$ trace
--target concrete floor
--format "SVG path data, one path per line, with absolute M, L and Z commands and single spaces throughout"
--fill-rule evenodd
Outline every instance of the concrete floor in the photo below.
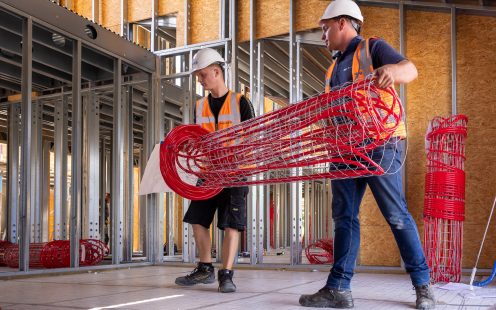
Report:
M 53 276 L 46 276 L 0 281 L 0 309 L 139 309 L 247 309 L 251 310 L 268 309 L 311 309 L 298 306 L 299 295 L 313 293 L 323 286 L 327 277 L 327 271 L 297 271 L 238 269 L 235 273 L 235 282 L 238 288 L 236 293 L 227 294 L 217 293 L 217 283 L 184 288 L 174 285 L 174 279 L 190 271 L 191 267 L 175 267 L 167 266 L 154 266 Z M 357 273 L 354 279 L 352 289 L 355 302 L 355 309 L 414 309 L 415 293 L 406 274 L 385 274 Z M 489 309 L 496 303 L 496 298 L 463 298 L 459 292 L 434 288 L 438 301 L 437 309 Z M 496 292 L 496 286 L 489 286 L 484 290 Z M 468 283 L 465 277 L 462 282 Z

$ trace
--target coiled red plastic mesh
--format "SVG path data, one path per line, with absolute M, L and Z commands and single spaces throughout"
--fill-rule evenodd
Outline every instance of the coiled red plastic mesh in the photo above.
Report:
M 305 253 L 308 260 L 311 264 L 333 264 L 333 239 L 321 239 L 313 243 L 312 243 L 305 248 Z
M 70 240 L 55 240 L 45 243 L 31 243 L 29 247 L 29 266 L 33 268 L 55 268 L 70 267 Z M 95 265 L 101 262 L 105 256 L 109 253 L 109 248 L 104 242 L 94 239 L 81 239 L 79 251 L 79 266 L 86 266 Z M 18 268 L 19 264 L 19 248 L 18 244 L 10 243 L 1 249 L 0 256 L 3 258 L 2 263 L 12 268 Z
M 463 115 L 455 115 L 447 118 L 437 117 L 432 120 L 427 135 L 427 170 L 425 180 L 424 220 L 424 249 L 431 272 L 431 279 L 432 283 L 443 282 L 459 282 L 461 277 L 461 265 L 463 238 L 463 228 L 465 200 L 465 174 L 464 170 L 465 154 L 465 142 L 467 135 L 467 117 Z
M 402 120 L 403 114 L 401 103 L 394 89 L 379 90 L 369 78 L 326 94 L 322 94 L 250 120 L 226 129 L 210 132 L 197 125 L 184 125 L 174 128 L 161 144 L 160 155 L 161 172 L 167 185 L 178 194 L 192 200 L 206 199 L 215 195 L 224 187 L 291 182 L 314 179 L 328 178 L 335 179 L 385 174 L 392 171 L 380 166 L 381 162 L 372 160 L 369 154 L 373 149 L 388 142 Z

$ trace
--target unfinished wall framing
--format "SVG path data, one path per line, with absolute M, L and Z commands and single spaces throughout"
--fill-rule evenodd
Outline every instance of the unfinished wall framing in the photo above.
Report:
M 491 7 L 470 9 L 439 3 L 422 6 L 414 3 L 402 4 L 404 16 L 399 4 L 376 1 L 360 1 L 366 23 L 363 29 L 364 36 L 380 36 L 397 49 L 404 49 L 405 56 L 416 64 L 420 78 L 407 86 L 405 93 L 409 135 L 408 144 L 408 155 L 405 168 L 406 192 L 409 207 L 422 233 L 422 219 L 425 165 L 424 137 L 428 122 L 433 116 L 450 114 L 456 105 L 457 112 L 469 115 L 466 170 L 467 175 L 463 267 L 468 268 L 472 267 L 496 188 L 496 179 L 487 176 L 496 168 L 494 152 L 496 141 L 496 128 L 493 120 L 496 116 L 496 95 L 493 90 L 493 82 L 496 77 L 496 66 L 491 56 L 496 48 L 495 43 L 487 39 L 496 31 L 495 9 Z M 158 0 L 159 16 L 177 14 L 177 46 L 182 46 L 220 40 L 220 1 L 189 0 L 190 30 L 189 36 L 184 36 L 186 1 Z M 401 266 L 401 261 L 388 226 L 376 206 L 373 198 L 368 191 L 361 207 L 362 240 L 359 263 L 368 266 Z M 255 1 L 255 34 L 250 37 L 250 0 L 239 0 L 237 4 L 237 33 L 236 44 L 253 40 L 278 36 L 287 36 L 290 28 L 290 0 L 275 0 Z M 294 28 L 301 33 L 318 28 L 317 22 L 328 1 L 310 0 L 296 3 Z M 117 33 L 121 26 L 120 8 L 121 0 L 101 0 L 101 24 Z M 151 18 L 151 7 L 153 0 L 128 0 L 128 22 L 144 21 Z M 90 1 L 73 1 L 73 10 L 91 19 L 92 10 Z M 479 268 L 490 268 L 496 254 L 496 250 L 487 247 L 482 254 Z M 496 228 L 492 227 L 489 233 L 488 245 L 496 232 Z M 454 47 L 456 52 L 455 63 L 451 58 Z M 378 251 L 379 248 L 395 249 L 391 251 Z M 455 32 L 451 33 L 453 25 Z

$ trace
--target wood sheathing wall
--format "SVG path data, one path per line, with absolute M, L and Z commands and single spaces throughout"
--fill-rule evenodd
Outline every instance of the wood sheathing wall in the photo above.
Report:
M 458 112 L 469 115 L 469 137 L 467 143 L 466 220 L 464 226 L 464 244 L 463 267 L 472 268 L 496 190 L 496 178 L 491 176 L 496 169 L 496 156 L 494 151 L 496 143 L 496 94 L 493 89 L 496 78 L 496 63 L 493 58 L 496 42 L 487 39 L 496 36 L 496 18 L 483 16 L 459 15 L 457 19 L 457 96 Z M 422 237 L 423 231 L 422 215 L 423 209 L 425 161 L 424 139 L 428 121 L 437 115 L 450 115 L 451 106 L 450 15 L 446 13 L 421 11 L 408 8 L 405 17 L 406 36 L 405 41 L 405 55 L 416 64 L 420 77 L 407 86 L 408 144 L 408 154 L 406 164 L 406 197 L 409 208 L 418 225 Z M 379 211 L 371 194 L 368 190 L 361 207 L 361 219 L 362 236 L 359 260 L 360 265 L 400 266 L 400 256 L 389 228 Z M 289 26 L 289 0 L 257 0 L 256 15 L 256 38 L 262 38 L 287 34 Z M 190 44 L 219 39 L 219 1 L 191 0 Z M 399 51 L 399 10 L 392 8 L 383 8 L 363 5 L 362 10 L 365 20 L 363 36 L 381 36 Z M 318 27 L 318 21 L 328 2 L 319 0 L 297 1 L 296 16 L 296 30 L 303 31 Z M 184 46 L 184 0 L 159 0 L 159 15 L 177 14 L 177 46 Z M 118 0 L 106 0 L 101 2 L 101 24 L 117 32 L 120 26 Z M 249 0 L 238 0 L 238 41 L 249 41 Z M 128 20 L 132 22 L 150 18 L 150 0 L 128 0 Z M 496 243 L 496 227 L 492 224 L 478 268 L 490 268 L 496 255 L 496 250 L 489 245 Z M 72 9 L 91 19 L 91 1 L 75 0 Z
M 370 190 L 368 188 L 362 202 L 360 213 L 361 235 L 361 244 L 359 258 L 359 264 L 363 265 L 386 266 L 398 266 L 400 263 L 399 251 L 395 245 L 395 241 L 388 225 L 381 214 Z M 399 17 L 398 10 L 394 9 L 362 6 L 362 12 L 364 19 L 364 23 L 362 33 L 364 37 L 375 36 L 381 37 L 397 49 L 399 48 L 399 31 L 398 33 Z
M 120 7 L 120 0 L 106 0 L 101 2 L 100 9 L 102 13 L 102 17 L 100 20 L 102 25 L 104 25 L 109 29 L 115 32 L 120 34 L 120 27 L 121 29 L 120 20 L 120 14 L 121 16 Z M 147 1 L 142 1 L 145 2 Z
M 496 64 L 494 57 L 496 42 L 487 38 L 496 36 L 496 18 L 480 16 L 460 15 L 457 19 L 457 98 L 458 112 L 467 115 L 469 119 L 468 128 L 468 138 L 466 148 L 466 219 L 464 225 L 464 240 L 463 263 L 464 267 L 473 268 L 496 191 L 496 95 L 495 91 L 496 71 Z M 478 267 L 490 268 L 496 256 L 496 226 L 493 217 Z
M 423 217 L 426 162 L 425 141 L 425 135 L 428 127 L 428 123 L 435 115 L 448 116 L 451 112 L 451 71 L 450 48 L 451 41 L 450 28 L 450 14 L 435 12 L 429 12 L 413 10 L 407 10 L 406 15 L 406 56 L 417 66 L 418 78 L 407 86 L 407 104 L 406 109 L 407 117 L 408 145 L 406 167 L 407 176 L 406 181 L 406 196 L 409 208 L 418 225 L 419 231 L 422 239 L 424 234 Z

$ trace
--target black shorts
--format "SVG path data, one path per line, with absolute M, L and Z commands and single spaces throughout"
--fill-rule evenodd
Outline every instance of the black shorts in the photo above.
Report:
M 191 201 L 190 205 L 184 217 L 183 221 L 190 224 L 199 224 L 208 229 L 212 223 L 216 210 L 218 210 L 218 222 L 217 227 L 222 230 L 229 228 L 237 229 L 239 231 L 244 231 L 246 227 L 246 207 L 247 195 L 249 190 L 248 187 L 235 187 L 231 188 L 224 188 L 218 195 L 206 200 Z

